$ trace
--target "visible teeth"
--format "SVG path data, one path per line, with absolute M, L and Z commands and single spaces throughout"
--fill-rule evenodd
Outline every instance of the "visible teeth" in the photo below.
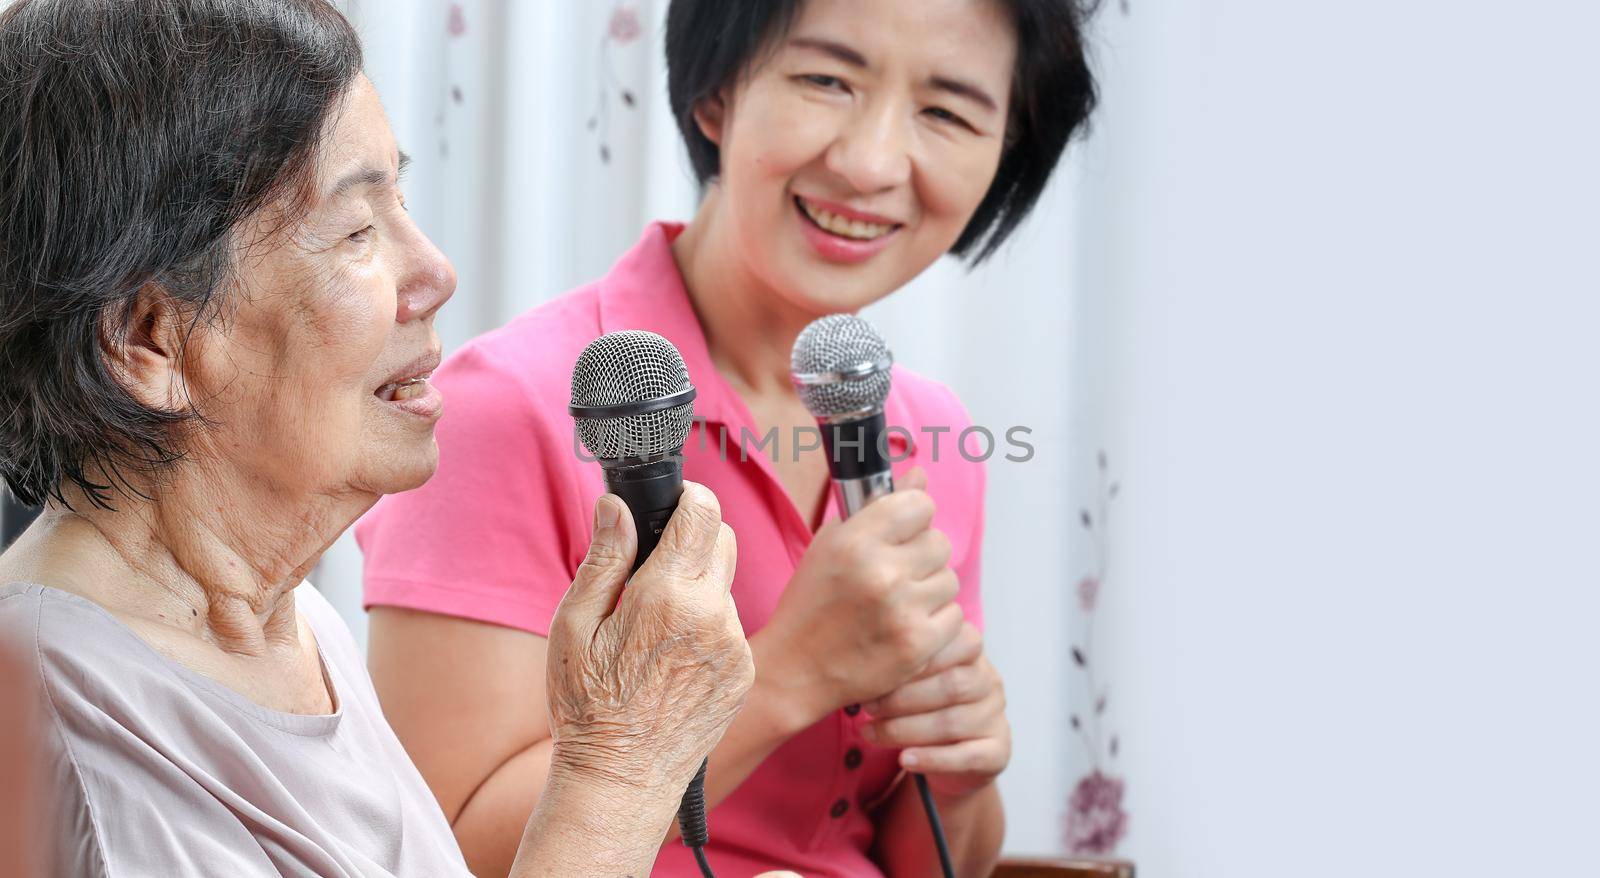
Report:
M 800 198 L 800 204 L 810 218 L 820 227 L 834 234 L 858 240 L 871 240 L 882 236 L 892 230 L 892 226 L 847 219 L 815 206 Z
M 397 385 L 390 398 L 395 401 L 402 401 L 421 397 L 426 393 L 427 387 L 425 380 L 418 379 Z
M 430 374 L 387 385 L 378 390 L 376 396 L 386 401 L 398 401 L 416 398 L 425 394 Z

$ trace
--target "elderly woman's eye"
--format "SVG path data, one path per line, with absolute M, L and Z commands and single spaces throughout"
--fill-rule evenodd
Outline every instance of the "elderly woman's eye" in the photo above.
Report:
M 355 243 L 365 243 L 369 238 L 375 227 L 369 224 L 364 228 L 347 236 L 347 239 Z

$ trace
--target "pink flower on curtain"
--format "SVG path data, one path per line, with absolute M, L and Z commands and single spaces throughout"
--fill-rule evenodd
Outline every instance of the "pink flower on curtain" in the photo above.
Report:
M 446 79 L 440 81 L 441 97 L 434 118 L 434 124 L 438 134 L 438 146 L 441 159 L 448 159 L 450 153 L 449 122 L 450 104 L 459 105 L 465 104 L 465 95 L 461 86 Z M 448 6 L 445 30 L 449 41 L 459 40 L 469 31 L 464 9 L 460 2 L 451 2 Z
M 630 5 L 619 5 L 614 9 L 609 23 L 608 32 L 611 39 L 620 45 L 626 45 L 638 39 L 642 33 L 642 27 L 639 21 L 636 9 Z
M 1091 612 L 1095 609 L 1100 588 L 1100 581 L 1096 576 L 1087 575 L 1077 584 L 1077 594 L 1081 608 L 1086 612 Z
M 599 86 L 595 109 L 587 123 L 587 130 L 596 133 L 599 143 L 599 154 L 602 162 L 609 165 L 612 155 L 609 140 L 612 94 L 616 96 L 627 110 L 635 110 L 639 101 L 634 92 L 624 85 L 617 71 L 612 52 L 639 40 L 644 31 L 635 4 L 618 1 L 613 7 L 599 46 Z
M 1095 771 L 1081 780 L 1070 799 L 1065 828 L 1065 841 L 1070 852 L 1079 855 L 1105 855 L 1113 853 L 1127 831 L 1128 817 L 1122 806 L 1124 781 Z
M 1112 478 L 1106 453 L 1097 454 L 1098 494 L 1096 502 L 1080 509 L 1079 520 L 1090 539 L 1094 565 L 1076 584 L 1076 594 L 1082 613 L 1080 635 L 1070 643 L 1070 658 L 1082 676 L 1083 687 L 1068 698 L 1074 708 L 1069 717 L 1071 733 L 1082 743 L 1090 771 L 1079 781 L 1067 804 L 1063 838 L 1065 847 L 1073 854 L 1111 855 L 1126 832 L 1130 817 L 1123 806 L 1124 780 L 1110 773 L 1119 755 L 1120 740 L 1107 713 L 1110 686 L 1099 667 L 1099 657 L 1093 648 L 1098 599 L 1110 570 L 1110 524 L 1112 509 L 1120 493 L 1120 483 Z

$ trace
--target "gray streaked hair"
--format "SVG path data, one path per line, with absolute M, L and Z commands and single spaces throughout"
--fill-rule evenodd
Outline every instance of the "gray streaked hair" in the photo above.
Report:
M 133 397 L 108 365 L 105 352 L 126 337 L 137 296 L 147 289 L 171 298 L 194 327 L 217 315 L 235 263 L 236 231 L 268 205 L 305 205 L 327 119 L 362 69 L 361 42 L 345 18 L 325 0 L 18 0 L 0 12 L 0 476 L 22 502 L 36 505 L 76 484 L 96 506 L 109 506 L 112 492 L 136 492 L 131 475 L 153 476 L 183 457 L 182 428 L 202 417 L 191 405 L 178 412 L 148 407 Z

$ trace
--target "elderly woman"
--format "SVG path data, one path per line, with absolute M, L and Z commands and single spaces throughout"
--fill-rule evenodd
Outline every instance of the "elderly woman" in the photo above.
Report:
M 304 578 L 326 546 L 383 494 L 417 487 L 434 471 L 441 398 L 426 380 L 441 358 L 432 320 L 456 285 L 451 266 L 408 218 L 396 179 L 404 164 L 372 86 L 361 74 L 361 47 L 346 21 L 323 0 L 21 0 L 0 15 L 0 474 L 19 498 L 48 508 L 0 562 L 0 637 L 20 648 L 45 697 L 42 771 L 57 794 L 53 875 L 463 876 L 467 869 L 440 808 L 383 718 L 353 638 Z M 656 553 L 623 590 L 636 544 L 630 518 L 611 496 L 596 504 L 590 555 L 565 598 L 550 639 L 549 714 L 556 741 L 551 780 L 525 831 L 517 875 L 639 875 L 648 870 L 684 787 L 743 701 L 754 672 L 729 594 L 735 546 L 711 493 L 691 484 Z

